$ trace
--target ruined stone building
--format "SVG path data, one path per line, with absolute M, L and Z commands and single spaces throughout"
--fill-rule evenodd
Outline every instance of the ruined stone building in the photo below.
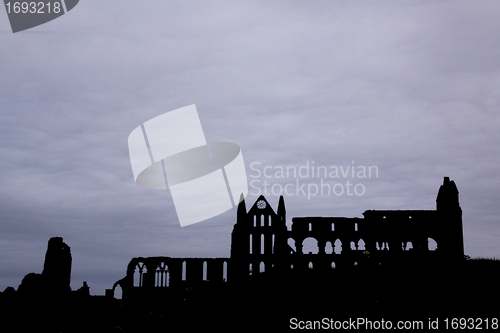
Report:
M 452 262 L 464 259 L 462 220 L 462 211 L 459 204 L 459 192 L 454 182 L 446 176 L 438 191 L 436 210 L 368 210 L 363 213 L 363 218 L 329 217 L 292 217 L 291 231 L 287 229 L 285 201 L 281 196 L 275 212 L 264 196 L 260 196 L 251 208 L 247 211 L 245 200 L 240 201 L 237 211 L 237 218 L 231 236 L 231 258 L 179 258 L 163 257 L 133 258 L 128 265 L 126 276 L 114 284 L 113 290 L 120 284 L 124 298 L 159 295 L 170 287 L 206 281 L 213 283 L 244 280 L 253 276 L 272 275 L 291 276 L 302 273 L 323 275 L 359 267 L 379 266 L 388 267 L 409 263 Z M 304 253 L 303 249 L 306 242 L 314 244 L 315 250 Z
M 43 270 L 41 274 L 33 273 L 27 274 L 23 279 L 18 289 L 18 293 L 23 296 L 40 296 L 47 297 L 57 295 L 61 295 L 71 292 L 70 284 L 71 276 L 72 257 L 71 256 L 70 247 L 64 242 L 62 237 L 53 237 L 49 239 L 45 259 Z

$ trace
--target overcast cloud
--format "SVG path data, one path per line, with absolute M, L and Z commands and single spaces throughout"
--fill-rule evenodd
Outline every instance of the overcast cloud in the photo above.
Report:
M 0 291 L 9 285 L 17 288 L 26 273 L 42 271 L 48 238 L 60 235 L 71 248 L 73 259 L 71 287 L 77 289 L 87 280 L 93 294 L 102 294 L 124 275 L 130 258 L 139 256 L 206 257 L 229 257 L 230 234 L 237 215 L 235 209 L 206 221 L 181 229 L 169 191 L 144 190 L 134 184 L 126 139 L 134 128 L 159 114 L 196 103 L 207 141 L 225 141 L 240 144 L 250 180 L 284 185 L 297 182 L 295 178 L 256 178 L 256 169 L 306 165 L 325 166 L 377 166 L 379 177 L 330 179 L 324 181 L 363 184 L 364 195 L 285 195 L 287 218 L 310 215 L 360 217 L 367 209 L 435 209 L 436 194 L 446 175 L 458 185 L 463 213 L 465 252 L 473 257 L 500 257 L 499 133 L 500 117 L 500 3 L 496 1 L 180 1 L 82 0 L 70 13 L 41 26 L 12 35 L 5 10 L 0 9 L 0 229 Z M 250 187 L 247 208 L 256 200 L 256 189 Z M 279 195 L 266 196 L 276 210 Z M 320 184 L 320 179 L 298 179 L 305 183 Z

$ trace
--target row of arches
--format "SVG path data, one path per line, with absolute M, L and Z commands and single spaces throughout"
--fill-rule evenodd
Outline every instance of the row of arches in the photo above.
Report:
M 249 263 L 248 269 L 249 275 L 255 275 L 260 273 L 264 273 L 268 268 L 268 270 L 274 268 L 274 264 L 262 261 L 259 263 Z M 315 265 L 312 261 L 308 261 L 310 262 L 302 263 L 306 266 L 302 265 L 294 267 L 294 264 L 290 264 L 289 268 L 292 270 L 301 268 L 315 269 Z M 327 266 L 332 269 L 338 268 L 334 260 L 325 264 L 324 262 L 317 263 L 318 267 L 324 268 Z M 346 265 L 352 267 L 357 267 L 359 262 L 355 261 Z M 343 268 L 346 266 L 344 262 Z
M 272 219 L 271 215 L 265 215 L 263 214 L 258 216 L 256 215 L 253 216 L 253 227 L 268 227 L 272 225 Z
M 249 275 L 254 275 L 259 273 L 263 273 L 267 270 L 274 269 L 274 264 L 269 262 L 261 261 L 256 263 L 248 263 L 248 269 Z M 311 261 L 302 263 L 302 264 L 294 267 L 294 264 L 290 264 L 289 267 L 291 269 L 297 269 L 304 268 L 315 269 L 315 264 Z M 331 261 L 327 263 L 329 268 L 333 269 L 337 268 L 336 261 Z M 355 261 L 348 264 L 347 266 L 357 267 L 359 262 Z M 326 267 L 324 261 L 316 263 L 318 267 L 322 266 L 322 268 Z M 347 265 L 344 263 L 343 266 L 344 267 Z
M 171 269 L 169 269 L 169 265 L 165 262 L 161 262 L 156 265 L 147 265 L 143 262 L 138 262 L 135 267 L 133 274 L 133 287 L 143 287 L 146 285 L 145 281 L 147 280 L 153 282 L 154 280 L 154 287 L 166 287 L 170 286 L 172 279 Z M 201 263 L 201 267 L 199 266 L 200 262 L 196 262 L 196 268 L 195 265 L 195 261 L 189 262 L 189 260 L 183 260 L 181 266 L 181 270 L 177 280 L 184 281 L 188 280 L 188 275 L 190 280 L 199 281 L 209 281 L 209 275 L 215 276 L 220 275 L 223 281 L 227 281 L 227 277 L 228 265 L 227 261 L 223 261 L 221 267 L 218 267 L 221 265 L 214 265 L 213 269 L 217 270 L 222 269 L 222 274 L 209 274 L 209 263 L 205 260 Z M 187 272 L 190 268 L 194 271 L 191 273 Z M 154 274 L 154 279 L 150 276 Z M 171 264 L 170 266 L 176 266 Z M 150 267 L 156 267 L 153 269 Z
M 313 222 L 309 222 L 308 225 L 308 231 L 313 232 L 311 231 L 315 231 L 313 226 L 314 224 Z M 335 231 L 335 224 L 333 221 L 330 225 L 329 231 Z M 359 228 L 358 223 L 355 222 L 353 225 L 353 230 L 355 231 L 359 231 L 358 228 Z M 324 228 L 324 223 L 322 222 L 320 224 L 321 226 L 321 230 L 319 231 L 325 231 Z
M 265 255 L 274 253 L 275 235 L 273 234 L 249 234 L 249 254 L 265 254 Z
M 249 274 L 252 275 L 256 274 L 257 273 L 264 273 L 266 270 L 266 263 L 263 261 L 262 261 L 257 265 L 255 265 L 252 263 L 249 264 Z M 270 269 L 274 267 L 275 266 L 271 263 L 267 263 L 268 269 Z
M 300 269 L 300 268 L 304 269 L 305 268 L 310 270 L 317 269 L 325 270 L 325 268 L 328 269 L 334 269 L 338 268 L 336 263 L 335 261 L 331 261 L 325 262 L 324 261 L 318 262 L 309 261 L 309 262 L 302 263 L 299 267 L 294 266 L 294 264 L 291 264 L 289 268 L 292 270 Z M 350 261 L 348 262 L 343 262 L 341 266 L 345 269 L 346 268 L 351 267 L 358 267 L 359 265 L 358 261 Z
M 320 251 L 318 241 L 312 237 L 308 237 L 302 241 L 302 253 L 307 254 L 318 254 Z M 339 239 L 333 241 L 326 241 L 324 248 L 324 253 L 329 254 L 340 254 L 344 248 L 343 242 Z M 366 250 L 366 245 L 364 239 L 360 239 L 355 241 L 346 242 L 346 249 L 360 251 Z M 377 241 L 375 244 L 375 249 L 379 251 L 388 250 L 395 250 L 393 242 L 391 247 L 389 246 L 389 242 L 383 241 Z M 398 243 L 396 250 L 400 250 L 407 251 L 415 249 L 414 244 L 410 241 L 403 241 Z M 430 251 L 434 251 L 438 249 L 438 244 L 434 239 L 429 237 L 427 240 L 427 249 Z M 288 244 L 296 253 L 296 241 L 289 237 Z

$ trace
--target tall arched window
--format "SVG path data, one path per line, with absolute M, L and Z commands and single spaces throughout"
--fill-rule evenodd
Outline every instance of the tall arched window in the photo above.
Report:
M 275 236 L 276 235 L 272 234 L 272 245 L 271 243 L 272 247 L 272 252 L 274 255 L 274 248 L 275 240 Z
M 155 274 L 155 286 L 158 287 L 163 287 L 167 286 L 167 280 L 168 268 L 165 263 L 166 262 L 161 262 L 157 267 Z
M 141 287 L 143 286 L 143 282 L 144 274 L 147 273 L 147 268 L 144 263 L 141 262 L 137 264 L 134 273 L 134 280 L 133 285 L 136 287 Z
M 250 234 L 249 237 L 249 254 L 253 254 L 252 250 L 254 249 L 252 249 L 253 245 L 252 238 L 252 234 Z
M 261 242 L 260 246 L 261 244 L 260 249 L 261 247 L 260 251 L 260 254 L 264 254 L 265 253 L 264 244 L 264 234 L 262 234 L 261 237 Z

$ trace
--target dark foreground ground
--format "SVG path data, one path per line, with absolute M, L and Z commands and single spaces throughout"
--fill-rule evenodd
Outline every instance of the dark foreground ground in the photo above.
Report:
M 473 318 L 477 327 L 490 328 L 495 318 L 500 318 L 500 261 L 468 261 L 460 266 L 435 268 L 424 270 L 412 268 L 394 270 L 362 269 L 320 277 L 307 274 L 295 277 L 270 278 L 265 276 L 255 277 L 253 281 L 213 285 L 209 284 L 172 289 L 157 299 L 125 301 L 95 296 L 80 298 L 49 297 L 42 299 L 2 295 L 0 313 L 2 332 L 163 332 L 182 329 L 200 332 L 211 329 L 238 331 L 244 329 L 277 330 L 307 327 L 315 320 L 321 321 L 326 329 L 326 321 L 333 326 L 331 320 L 344 322 L 344 328 L 354 328 L 345 323 L 363 318 L 373 321 L 393 321 L 393 328 L 399 320 L 420 321 L 428 328 L 430 321 L 439 320 L 439 328 L 444 330 L 447 317 L 450 330 L 453 317 L 459 326 L 458 318 Z

